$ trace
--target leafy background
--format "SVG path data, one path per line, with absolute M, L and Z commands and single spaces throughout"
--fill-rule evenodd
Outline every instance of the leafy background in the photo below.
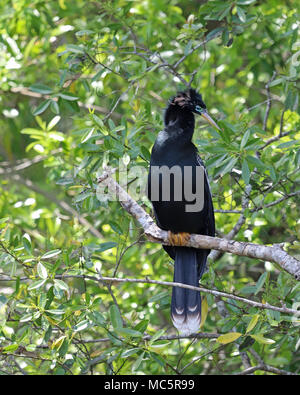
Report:
M 299 16 L 296 1 L 271 0 L 267 2 L 251 0 L 229 1 L 148 0 L 84 1 L 3 0 L 0 6 L 0 231 L 0 373 L 5 374 L 222 374 L 242 373 L 252 365 L 256 374 L 299 372 L 299 318 L 270 309 L 262 309 L 228 299 L 220 300 L 207 294 L 203 303 L 202 337 L 179 340 L 169 316 L 171 288 L 159 285 L 101 282 L 99 276 L 172 280 L 172 263 L 160 246 L 147 241 L 139 227 L 117 202 L 99 202 L 96 196 L 96 179 L 106 165 L 116 167 L 121 159 L 130 168 L 137 165 L 147 168 L 152 145 L 163 124 L 163 110 L 169 97 L 190 84 L 201 91 L 209 111 L 224 129 L 220 134 L 198 120 L 194 140 L 208 169 L 216 212 L 217 236 L 264 244 L 284 243 L 284 248 L 292 255 L 299 258 L 299 137 Z M 296 309 L 300 306 L 299 283 L 273 264 L 243 257 L 216 253 L 211 256 L 209 271 L 201 279 L 201 286 L 241 296 L 246 299 Z M 151 206 L 145 197 L 138 201 L 151 213 Z

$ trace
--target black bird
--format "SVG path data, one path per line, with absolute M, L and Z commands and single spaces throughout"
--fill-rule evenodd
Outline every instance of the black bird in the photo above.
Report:
M 148 180 L 148 198 L 152 202 L 157 224 L 160 228 L 169 232 L 170 246 L 162 246 L 174 261 L 174 282 L 195 286 L 199 286 L 199 281 L 205 270 L 207 258 L 210 250 L 199 249 L 184 247 L 191 233 L 215 236 L 215 223 L 213 206 L 209 183 L 204 165 L 192 140 L 195 124 L 194 113 L 202 116 L 215 128 L 220 129 L 207 112 L 201 95 L 191 88 L 184 92 L 180 92 L 174 97 L 169 100 L 164 117 L 165 128 L 158 135 L 152 150 Z M 201 318 L 201 298 L 199 292 L 183 288 L 172 287 L 171 315 L 174 326 L 182 333 L 189 334 L 196 332 L 200 328 Z M 198 205 L 197 200 L 201 201 Z

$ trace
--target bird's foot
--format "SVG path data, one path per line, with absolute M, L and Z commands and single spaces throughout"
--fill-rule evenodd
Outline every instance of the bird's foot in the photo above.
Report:
M 168 231 L 168 239 L 171 245 L 174 246 L 185 246 L 188 242 L 190 238 L 190 234 L 185 232 L 175 233 L 170 232 L 172 231 Z

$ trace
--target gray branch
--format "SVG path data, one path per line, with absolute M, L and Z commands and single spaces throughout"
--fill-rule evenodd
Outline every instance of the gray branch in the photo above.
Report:
M 282 249 L 277 245 L 270 246 L 262 245 L 246 242 L 240 242 L 216 237 L 212 237 L 203 235 L 191 234 L 186 246 L 203 249 L 210 249 L 232 253 L 236 255 L 273 262 L 279 265 L 296 279 L 300 281 L 300 261 L 295 258 Z M 144 230 L 145 234 L 150 241 L 166 245 L 170 245 L 168 236 L 168 232 L 160 229 L 146 212 L 135 200 L 131 198 L 123 188 L 110 176 L 109 172 L 105 171 L 98 180 L 98 183 L 103 182 L 111 193 L 116 195 L 122 206 L 125 210 L 137 220 Z

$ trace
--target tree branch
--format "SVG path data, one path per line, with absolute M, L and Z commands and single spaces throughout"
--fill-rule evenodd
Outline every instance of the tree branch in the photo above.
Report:
M 262 303 L 243 298 L 236 295 L 207 288 L 201 287 L 197 287 L 185 284 L 174 282 L 170 282 L 158 280 L 151 280 L 147 278 L 145 279 L 123 278 L 106 277 L 102 277 L 97 281 L 125 282 L 123 283 L 142 283 L 157 284 L 161 285 L 174 287 L 185 288 L 205 293 L 211 294 L 218 297 L 222 297 L 234 300 L 262 309 L 272 310 L 287 314 L 291 314 L 296 316 L 300 315 L 300 311 L 292 309 L 285 307 L 279 307 L 271 305 L 267 303 Z M 65 275 L 64 278 L 68 278 L 68 275 Z
M 181 63 L 185 61 L 186 58 L 197 50 L 202 46 L 203 46 L 210 41 L 217 37 L 221 35 L 221 32 L 217 32 L 210 37 L 199 43 L 192 48 L 191 49 L 187 54 L 182 56 L 173 66 L 176 69 Z
M 217 338 L 221 335 L 217 333 L 209 333 L 203 332 L 201 333 L 196 333 L 189 335 L 167 335 L 157 338 L 157 340 L 171 340 L 190 339 L 215 339 Z M 105 338 L 93 339 L 83 340 L 82 343 L 103 343 L 111 341 L 111 338 Z M 151 335 L 146 335 L 142 337 L 142 340 L 146 340 L 147 341 L 151 340 L 153 336 Z
M 80 278 L 93 281 L 103 283 L 106 287 L 108 281 L 112 286 L 114 282 L 115 283 L 133 283 L 154 284 L 173 287 L 185 288 L 198 291 L 203 293 L 207 293 L 215 296 L 219 298 L 223 297 L 224 298 L 238 301 L 249 305 L 257 308 L 277 311 L 285 314 L 289 314 L 297 316 L 300 315 L 300 311 L 293 309 L 288 308 L 284 306 L 280 307 L 274 306 L 267 303 L 263 303 L 257 302 L 229 293 L 202 287 L 197 287 L 185 284 L 174 282 L 170 282 L 159 280 L 152 280 L 148 278 L 143 279 L 131 278 L 121 278 L 101 276 L 83 275 L 76 274 L 72 275 L 67 274 L 65 275 L 56 275 L 55 278 L 57 279 Z M 0 277 L 0 281 L 14 281 L 13 277 Z M 21 281 L 26 281 L 29 279 L 27 277 L 23 277 L 18 279 Z
M 236 255 L 268 261 L 276 263 L 282 267 L 286 271 L 295 277 L 295 279 L 300 280 L 300 261 L 290 255 L 276 245 L 272 246 L 261 245 L 245 242 L 241 242 L 214 237 L 201 235 L 191 234 L 186 246 L 203 249 L 212 249 L 232 253 Z M 153 242 L 169 245 L 168 232 L 160 229 L 153 220 L 137 202 L 131 198 L 123 188 L 110 176 L 109 172 L 105 171 L 98 180 L 98 184 L 102 182 L 107 186 L 109 192 L 116 196 L 124 209 L 138 221 L 143 228 L 147 238 Z
M 39 93 L 30 91 L 28 88 L 24 87 L 12 87 L 9 92 L 17 94 L 21 94 L 21 95 L 39 99 L 39 98 L 50 99 L 50 98 L 55 101 L 59 100 L 58 99 L 57 97 L 53 97 L 49 95 Z M 91 109 L 103 114 L 106 114 L 109 110 L 106 108 L 101 106 L 90 104 L 86 104 L 79 101 L 77 102 L 80 108 L 88 109 Z M 114 112 L 114 116 L 119 119 L 123 116 L 122 115 L 118 113 Z M 1 92 L 4 93 L 6 92 Z
M 298 374 L 280 369 L 274 367 L 269 365 L 263 364 L 262 364 L 248 368 L 241 372 L 234 374 L 237 375 L 247 375 L 252 373 L 258 370 L 269 372 L 280 375 L 298 375 Z
M 14 173 L 15 172 L 22 171 L 27 168 L 33 165 L 43 161 L 57 154 L 62 152 L 62 148 L 57 148 L 59 149 L 53 150 L 46 155 L 38 155 L 30 159 L 19 160 L 14 163 L 10 162 L 1 162 L 0 172 L 0 176 L 2 174 Z

